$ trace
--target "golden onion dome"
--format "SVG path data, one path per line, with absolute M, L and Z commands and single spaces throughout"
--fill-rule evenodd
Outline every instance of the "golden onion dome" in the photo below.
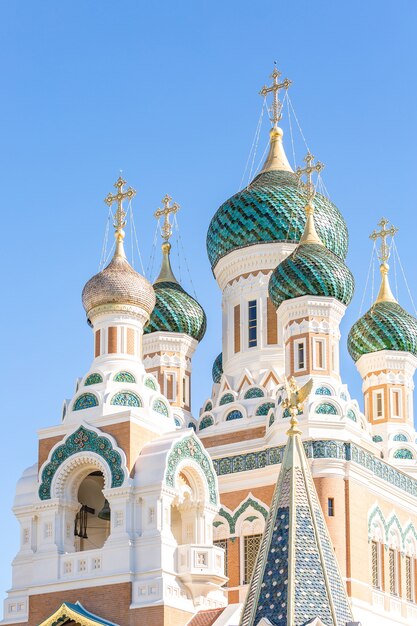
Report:
M 123 188 L 125 182 L 120 176 L 115 185 L 117 191 L 116 195 L 109 194 L 105 200 L 109 206 L 116 201 L 118 205 L 114 222 L 116 245 L 114 256 L 108 265 L 101 271 L 92 277 L 85 285 L 82 294 L 82 302 L 89 321 L 97 307 L 109 307 L 113 309 L 129 307 L 136 307 L 140 309 L 147 321 L 155 305 L 155 294 L 152 284 L 144 277 L 133 269 L 126 257 L 123 244 L 125 220 L 126 214 L 123 209 L 122 202 L 125 198 L 131 199 L 137 193 L 131 187 L 124 193 Z

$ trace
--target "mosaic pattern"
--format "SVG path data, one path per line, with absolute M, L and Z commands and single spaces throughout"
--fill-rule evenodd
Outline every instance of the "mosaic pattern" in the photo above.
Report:
M 410 441 L 409 440 L 406 435 L 402 434 L 403 433 L 398 433 L 393 437 L 393 441 L 397 441 L 404 442 Z
M 348 399 L 346 393 L 342 391 L 340 394 L 340 398 L 345 401 L 349 400 Z
M 115 382 L 128 383 L 136 383 L 136 378 L 129 372 L 125 371 L 121 371 L 116 374 L 113 379 Z
M 131 392 L 118 392 L 112 397 L 111 401 L 111 405 L 125 406 L 134 407 L 139 407 L 143 406 L 140 398 L 135 394 Z
M 212 416 L 204 416 L 200 422 L 199 427 L 199 429 L 200 431 L 205 429 L 214 424 L 214 421 Z
M 211 401 L 208 401 L 205 406 L 204 409 L 204 411 L 208 411 L 207 412 L 212 410 L 213 409 L 213 405 Z
M 144 382 L 144 385 L 148 388 L 153 389 L 151 390 L 157 391 L 157 385 L 154 379 L 149 377 L 147 377 Z
M 214 383 L 220 383 L 221 378 L 223 373 L 222 358 L 222 353 L 220 353 L 216 358 L 213 364 L 212 371 L 212 379 Z
M 303 442 L 307 458 L 333 458 L 351 461 L 367 469 L 375 476 L 411 495 L 417 497 L 417 479 L 412 478 L 355 444 L 336 440 L 309 440 Z M 279 446 L 265 449 L 257 452 L 214 459 L 213 463 L 215 470 L 218 475 L 228 474 L 251 470 L 271 465 L 281 464 L 284 446 Z
M 94 394 L 88 393 L 84 393 L 76 399 L 73 405 L 73 411 L 83 410 L 97 406 L 99 403 L 97 398 Z
M 101 456 L 106 462 L 110 468 L 112 480 L 111 487 L 119 487 L 123 484 L 124 478 L 124 474 L 122 468 L 122 457 L 118 451 L 114 450 L 110 442 L 106 437 L 100 436 L 96 433 L 81 426 L 65 440 L 63 444 L 57 447 L 52 454 L 51 458 L 42 471 L 41 482 L 39 489 L 39 496 L 41 500 L 46 500 L 51 498 L 51 485 L 53 478 L 61 464 L 72 455 L 85 451 L 94 452 Z
M 355 363 L 362 355 L 379 351 L 383 349 L 409 352 L 417 356 L 417 320 L 403 309 L 398 303 L 390 302 L 381 302 L 373 305 L 370 310 L 353 325 L 348 336 L 348 350 Z
M 233 394 L 229 393 L 225 393 L 221 398 L 219 404 L 221 406 L 230 403 L 234 402 L 235 398 L 234 398 Z
M 256 415 L 259 416 L 266 416 L 269 412 L 271 408 L 272 410 L 275 406 L 274 402 L 265 402 L 258 406 L 256 410 Z
M 324 246 L 319 244 L 300 244 L 289 256 L 277 266 L 271 276 L 269 283 L 269 296 L 277 309 L 283 301 L 306 295 L 329 297 L 334 298 L 346 305 L 351 301 L 354 291 L 354 277 L 343 261 Z
M 347 417 L 352 420 L 352 421 L 357 422 L 357 418 L 355 412 L 351 409 L 350 408 L 347 412 Z
M 188 428 L 192 428 L 194 431 L 195 433 L 196 431 L 196 426 L 193 422 L 189 422 L 188 427 Z
M 305 214 L 305 195 L 300 191 L 297 178 L 292 172 L 278 171 L 272 171 L 259 174 L 250 185 L 227 200 L 218 210 L 211 221 L 207 235 L 207 252 L 213 269 L 221 257 L 236 249 L 256 244 L 283 241 L 298 242 L 303 232 L 306 219 Z M 317 232 L 325 245 L 342 259 L 346 257 L 348 245 L 348 234 L 346 225 L 337 207 L 321 194 L 315 194 L 315 220 Z
M 158 399 L 153 402 L 152 409 L 156 412 L 166 417 L 169 417 L 169 413 L 167 405 L 162 400 Z
M 264 393 L 262 389 L 254 387 L 255 388 L 252 388 L 248 389 L 244 395 L 244 399 L 250 399 L 255 398 L 264 397 Z
M 229 412 L 226 417 L 226 421 L 230 421 L 243 418 L 243 415 L 241 411 L 237 410 L 233 410 Z
M 266 618 L 275 626 L 287 626 L 289 606 L 292 606 L 292 626 L 303 626 L 318 616 L 327 626 L 343 626 L 353 619 L 346 594 L 311 476 L 303 458 L 302 445 L 298 438 L 289 442 L 286 452 L 286 467 L 290 466 L 279 478 L 256 565 L 242 619 L 242 626 L 256 626 L 262 618 Z M 294 556 L 294 570 L 289 569 L 289 554 Z M 291 536 L 290 529 L 295 525 L 298 531 Z M 332 603 L 336 614 L 334 619 L 331 608 Z M 298 448 L 298 454 L 293 448 Z
M 186 292 L 178 283 L 163 281 L 154 283 L 154 287 L 156 298 L 156 304 L 152 312 L 149 322 L 144 331 L 145 334 L 161 331 L 168 332 L 174 332 L 186 334 L 200 342 L 206 331 L 207 322 L 205 312 L 198 302 Z
M 200 465 L 206 478 L 209 492 L 209 499 L 211 504 L 218 505 L 217 495 L 216 478 L 212 468 L 211 460 L 200 444 L 199 440 L 193 435 L 183 439 L 176 444 L 171 451 L 168 458 L 165 474 L 165 482 L 168 487 L 174 487 L 174 483 L 177 466 L 184 458 L 188 458 L 192 459 Z
M 411 460 L 414 458 L 412 453 L 410 450 L 406 449 L 400 449 L 395 451 L 394 455 L 393 455 L 395 459 Z
M 316 407 L 315 412 L 317 414 L 337 415 L 337 411 L 333 404 L 327 403 L 321 403 Z
M 322 386 L 318 388 L 317 388 L 315 392 L 316 395 L 325 395 L 330 396 L 332 395 L 332 391 L 327 387 L 326 386 Z
M 104 381 L 103 380 L 102 376 L 98 373 L 91 373 L 85 380 L 85 381 L 84 385 L 87 386 L 100 383 Z
M 275 417 L 274 413 L 271 413 L 271 415 L 269 419 L 269 426 L 273 426 L 272 425 L 275 421 Z
M 378 443 L 383 442 L 383 438 L 379 435 L 374 435 L 372 438 L 373 442 Z
M 250 507 L 262 514 L 265 520 L 268 514 L 268 510 L 257 501 L 250 497 L 242 503 L 240 507 L 231 514 L 226 510 L 222 507 L 219 511 L 218 515 L 226 519 L 229 526 L 229 531 L 232 536 L 236 531 L 236 524 L 240 516 Z

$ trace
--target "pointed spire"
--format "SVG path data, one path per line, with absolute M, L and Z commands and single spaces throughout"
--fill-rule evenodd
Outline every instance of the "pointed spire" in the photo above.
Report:
M 117 209 L 116 211 L 113 225 L 115 230 L 116 247 L 114 257 L 118 256 L 126 259 L 123 242 L 125 235 L 124 228 L 126 224 L 126 213 L 123 208 L 123 200 L 127 199 L 131 200 L 136 194 L 136 191 L 130 186 L 127 191 L 123 191 L 123 188 L 126 182 L 120 175 L 114 186 L 117 190 L 116 194 L 108 194 L 104 201 L 110 208 L 113 203 L 117 202 Z
M 170 260 L 170 255 L 171 245 L 168 241 L 172 235 L 172 226 L 169 217 L 172 213 L 173 215 L 181 208 L 175 201 L 171 206 L 172 199 L 167 193 L 162 200 L 163 208 L 159 208 L 154 214 L 155 218 L 159 220 L 162 216 L 164 219 L 161 228 L 161 235 L 163 239 L 162 248 L 162 261 L 160 273 L 154 284 L 161 282 L 171 282 L 179 284 L 172 271 Z
M 281 75 L 275 64 L 274 70 L 271 76 L 273 81 L 271 86 L 264 85 L 259 94 L 266 98 L 269 94 L 273 93 L 273 98 L 271 110 L 270 119 L 272 126 L 270 133 L 270 143 L 269 152 L 260 174 L 268 171 L 280 170 L 292 172 L 293 171 L 286 156 L 282 142 L 283 130 L 277 125 L 281 119 L 282 104 L 279 99 L 279 91 L 284 88 L 286 91 L 293 82 L 286 78 L 281 84 L 278 80 Z
M 318 161 L 313 166 L 313 162 L 315 158 L 309 151 L 303 160 L 306 162 L 306 167 L 302 168 L 297 168 L 296 173 L 301 185 L 303 186 L 306 192 L 307 202 L 305 209 L 306 217 L 306 221 L 303 234 L 300 240 L 300 243 L 316 244 L 323 245 L 323 244 L 315 228 L 314 213 L 314 206 L 313 202 L 315 194 L 315 189 L 312 180 L 312 176 L 313 172 L 320 173 L 324 167 L 324 164 Z M 307 181 L 306 183 L 302 183 L 301 178 L 305 174 Z
M 380 232 L 374 230 L 370 237 L 373 241 L 381 238 L 381 244 L 378 256 L 381 263 L 380 267 L 381 277 L 381 283 L 378 295 L 374 303 L 375 304 L 382 302 L 397 302 L 397 301 L 393 294 L 390 286 L 388 274 L 389 274 L 389 266 L 387 262 L 390 256 L 390 249 L 387 242 L 387 238 L 390 236 L 392 238 L 398 230 L 398 229 L 393 226 L 386 228 L 387 224 L 389 223 L 387 219 L 382 218 L 378 224 L 381 228 Z
M 263 537 L 256 561 L 242 617 L 241 626 L 257 626 L 263 618 L 278 626 L 292 626 L 306 623 L 318 618 L 328 626 L 341 626 L 353 620 L 349 602 L 319 502 L 296 421 L 296 416 L 311 391 L 312 384 L 312 379 L 300 390 L 294 381 L 286 382 L 287 392 L 286 404 L 292 417 L 292 421 L 281 467 Z

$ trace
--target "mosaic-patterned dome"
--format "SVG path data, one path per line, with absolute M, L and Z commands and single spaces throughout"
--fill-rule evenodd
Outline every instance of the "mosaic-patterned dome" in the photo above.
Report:
M 207 249 L 212 268 L 218 263 L 219 259 L 236 249 L 254 244 L 281 241 L 298 242 L 302 235 L 306 219 L 305 210 L 306 197 L 299 188 L 298 180 L 294 172 L 278 170 L 263 171 L 247 187 L 230 198 L 219 208 L 210 223 L 207 236 Z M 315 219 L 318 235 L 327 248 L 343 259 L 346 257 L 348 248 L 348 233 L 346 225 L 341 214 L 335 205 L 322 195 L 317 193 L 315 197 Z
M 375 303 L 368 312 L 363 315 L 352 327 L 348 336 L 348 350 L 355 363 L 362 355 L 383 350 L 405 351 L 417 356 L 417 320 L 403 309 L 396 301 L 381 301 Z
M 99 306 L 111 304 L 122 304 L 133 305 L 142 308 L 149 316 L 153 309 L 155 302 L 155 294 L 152 286 L 150 282 L 131 267 L 123 253 L 120 254 L 116 253 L 106 268 L 91 278 L 84 287 L 82 294 L 82 302 L 88 318 L 92 310 Z
M 214 383 L 220 383 L 221 377 L 223 373 L 222 354 L 221 352 L 216 358 L 213 364 L 212 371 L 212 378 Z
M 269 295 L 277 309 L 283 301 L 306 295 L 332 297 L 347 305 L 351 301 L 354 290 L 354 277 L 343 261 L 324 246 L 318 243 L 306 243 L 298 246 L 284 261 L 279 264 L 272 274 L 269 283 Z
M 199 341 L 203 338 L 206 330 L 206 315 L 200 304 L 181 287 L 173 273 L 170 262 L 170 256 L 171 244 L 166 240 L 162 245 L 162 261 L 160 273 L 153 286 L 156 297 L 156 304 L 144 333 L 147 334 L 158 331 L 184 333 Z
M 151 315 L 150 320 L 144 331 L 146 334 L 159 331 L 183 333 L 188 335 L 201 342 L 206 330 L 206 316 L 204 311 L 198 302 L 192 297 L 176 282 L 156 282 L 154 286 L 156 298 L 156 304 Z

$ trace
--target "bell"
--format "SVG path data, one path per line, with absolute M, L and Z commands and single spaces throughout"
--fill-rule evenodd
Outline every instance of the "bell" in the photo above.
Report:
M 111 514 L 109 502 L 106 498 L 103 506 L 101 510 L 98 514 L 98 518 L 106 521 L 110 521 L 110 516 Z

